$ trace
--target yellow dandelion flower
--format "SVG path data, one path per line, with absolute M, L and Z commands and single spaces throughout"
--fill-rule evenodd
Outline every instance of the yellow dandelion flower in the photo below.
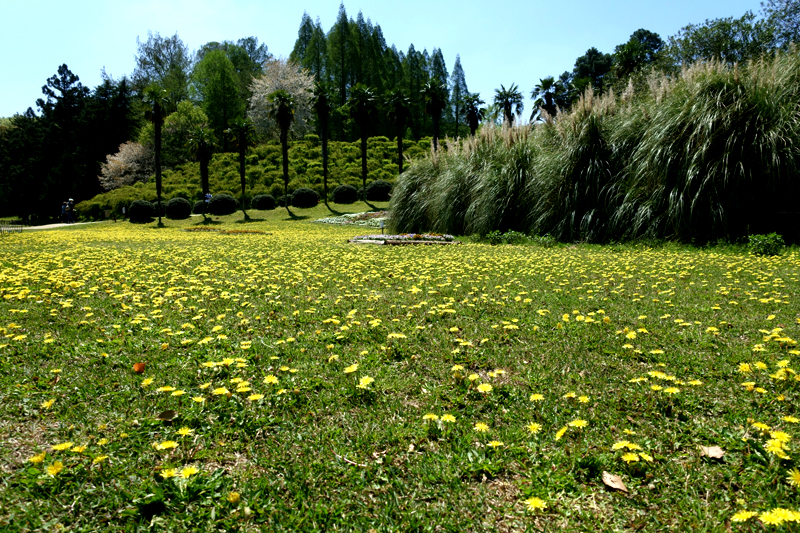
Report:
M 557 441 L 561 439 L 567 431 L 569 427 L 565 426 L 560 429 L 557 432 L 555 436 L 555 440 Z
M 192 400 L 197 403 L 203 403 L 205 402 L 205 398 L 201 396 L 195 396 L 197 397 L 192 397 Z
M 180 477 L 187 479 L 193 475 L 197 474 L 199 471 L 198 467 L 193 466 L 187 466 L 189 467 L 184 467 L 180 472 Z
M 788 472 L 787 479 L 786 477 L 788 483 L 796 487 L 800 487 L 800 471 L 796 468 Z
M 527 428 L 531 434 L 537 434 L 541 431 L 542 427 L 541 424 L 536 423 L 532 423 L 527 426 Z
M 227 388 L 223 387 L 213 389 L 212 394 L 215 395 L 226 395 L 230 394 L 230 392 Z
M 370 384 L 374 382 L 374 378 L 373 378 L 369 376 L 364 376 L 360 378 L 359 383 L 356 387 L 363 389 L 367 389 Z
M 248 399 L 250 401 L 256 401 L 260 400 L 264 398 L 264 395 L 262 394 L 255 394 L 248 396 L 247 400 Z
M 489 426 L 483 422 L 479 422 L 475 424 L 473 429 L 478 432 L 486 432 L 489 430 Z
M 475 381 L 481 378 L 480 377 L 478 374 L 472 373 L 474 374 L 471 374 L 466 378 L 470 381 Z
M 157 450 L 163 451 L 164 450 L 173 449 L 178 447 L 178 442 L 169 440 L 168 441 L 164 441 L 160 443 L 153 443 L 153 447 Z
M 141 387 L 146 387 L 150 385 L 154 381 L 153 378 L 145 378 L 141 383 Z
M 432 413 L 427 413 L 422 417 L 424 421 L 432 420 L 435 421 L 439 419 L 439 418 L 436 414 Z
M 456 417 L 451 414 L 443 414 L 441 418 L 442 422 L 453 423 L 456 421 Z
M 358 370 L 358 364 L 354 364 L 350 366 L 349 366 L 344 369 L 344 373 L 347 374 L 355 372 Z
M 731 518 L 731 522 L 744 522 L 757 515 L 758 513 L 750 511 L 741 510 L 733 515 Z
M 737 371 L 744 374 L 752 372 L 752 368 L 750 364 L 746 363 L 740 363 Z
M 98 464 L 108 459 L 110 457 L 106 455 L 99 455 L 101 456 L 97 456 L 92 460 L 92 464 Z
M 46 409 L 50 409 L 54 403 L 55 401 L 55 399 L 51 399 L 46 401 L 45 401 L 41 404 L 41 408 Z
M 795 424 L 800 423 L 800 419 L 797 418 L 793 416 L 785 416 L 781 418 L 783 419 L 782 420 L 786 422 Z
M 568 423 L 568 426 L 578 428 L 583 428 L 587 426 L 588 422 L 585 420 L 580 419 L 576 419 Z
M 240 494 L 237 492 L 231 492 L 226 496 L 226 500 L 230 503 L 234 505 L 236 505 L 240 500 Z
M 55 445 L 53 445 L 52 448 L 55 451 L 63 451 L 69 449 L 73 446 L 73 442 L 66 442 Z
M 504 445 L 505 444 L 501 441 L 493 440 L 488 443 L 488 445 L 489 447 L 494 448 L 500 447 Z
M 487 383 L 483 383 L 477 386 L 478 393 L 479 392 L 485 394 L 491 392 L 493 389 L 492 385 L 491 385 Z
M 653 461 L 653 457 L 646 453 L 640 452 L 639 455 L 641 458 L 647 462 L 651 462 Z
M 177 473 L 175 468 L 168 468 L 164 469 L 160 472 L 160 476 L 165 479 L 168 479 L 176 476 Z
M 180 428 L 177 432 L 178 435 L 184 436 L 188 436 L 194 434 L 194 430 L 185 426 Z
M 525 500 L 525 505 L 526 503 L 527 510 L 533 512 L 539 510 L 543 510 L 547 508 L 547 503 L 543 500 L 537 497 L 532 497 Z
M 40 452 L 42 453 L 33 456 L 28 459 L 28 461 L 34 464 L 39 464 L 43 462 L 46 456 L 46 452 Z
M 175 390 L 175 387 L 169 386 L 163 386 L 156 389 L 159 392 L 170 392 Z
M 539 394 L 535 393 L 530 396 L 529 401 L 542 401 L 544 400 L 544 396 L 541 394 Z
M 630 452 L 623 454 L 621 457 L 622 460 L 629 464 L 632 462 L 637 462 L 639 461 L 639 457 L 640 456 L 635 453 Z
M 49 476 L 54 477 L 58 474 L 64 469 L 64 464 L 60 461 L 56 461 L 52 464 L 46 467 L 46 471 Z

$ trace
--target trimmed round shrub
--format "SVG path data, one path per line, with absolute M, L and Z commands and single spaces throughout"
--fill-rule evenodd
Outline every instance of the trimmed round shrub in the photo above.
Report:
M 319 202 L 319 194 L 314 190 L 307 188 L 300 188 L 295 190 L 291 197 L 291 206 L 299 208 L 308 208 L 315 207 Z
M 281 207 L 286 207 L 288 203 L 286 202 L 291 203 L 291 195 L 282 195 L 278 196 L 276 201 L 278 206 Z
M 390 198 L 390 194 L 392 190 L 392 186 L 389 182 L 382 180 L 375 180 L 367 185 L 366 190 L 366 199 L 369 201 L 388 201 Z
M 205 209 L 205 203 L 203 200 L 199 200 L 194 203 L 192 207 L 192 214 L 203 214 Z
M 165 207 L 166 217 L 175 220 L 182 220 L 190 217 L 192 210 L 192 206 L 187 199 L 180 197 L 175 197 L 166 202 Z
M 156 201 L 152 202 L 154 209 L 154 217 L 160 216 L 162 217 L 166 216 L 166 202 L 162 201 L 160 203 Z
M 234 197 L 228 194 L 217 194 L 212 196 L 211 200 L 209 202 L 209 211 L 212 215 L 219 216 L 228 215 L 234 213 L 238 208 L 239 203 Z
M 266 194 L 254 196 L 251 202 L 251 208 L 259 210 L 271 210 L 275 209 L 277 204 L 275 199 L 272 195 Z
M 350 204 L 355 203 L 358 199 L 358 192 L 356 188 L 350 185 L 339 185 L 333 190 L 332 197 L 332 202 L 339 204 Z
M 134 200 L 129 207 L 129 218 L 131 223 L 146 223 L 151 221 L 155 214 L 155 208 L 153 204 L 145 200 Z

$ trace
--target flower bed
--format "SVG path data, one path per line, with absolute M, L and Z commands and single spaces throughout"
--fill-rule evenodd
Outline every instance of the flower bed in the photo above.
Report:
M 341 225 L 348 225 L 380 228 L 381 221 L 385 222 L 389 217 L 389 211 L 373 211 L 367 212 L 347 214 L 340 216 L 322 218 L 314 221 L 318 223 Z

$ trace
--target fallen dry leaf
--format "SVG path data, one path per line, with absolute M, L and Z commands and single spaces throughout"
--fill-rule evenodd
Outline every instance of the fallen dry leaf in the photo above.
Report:
M 614 489 L 627 493 L 628 491 L 622 480 L 619 476 L 611 474 L 603 470 L 602 477 L 603 483 L 607 486 Z
M 139 362 L 133 365 L 133 369 L 136 373 L 140 374 L 144 372 L 146 364 L 147 363 Z
M 724 450 L 718 446 L 704 447 L 706 446 L 700 446 L 701 451 L 702 455 L 706 456 L 713 459 L 722 459 L 725 454 Z
M 165 410 L 156 417 L 156 419 L 164 421 L 171 421 L 176 418 L 177 414 L 175 411 L 171 410 Z

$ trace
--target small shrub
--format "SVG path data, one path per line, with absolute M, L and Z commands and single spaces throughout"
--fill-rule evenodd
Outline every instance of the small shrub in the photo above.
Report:
M 239 203 L 234 197 L 229 194 L 221 194 L 213 195 L 208 205 L 208 209 L 211 214 L 217 216 L 221 216 L 233 214 L 238 208 Z
M 392 185 L 388 182 L 384 180 L 376 180 L 366 185 L 366 201 L 389 201 L 392 189 Z
M 773 232 L 769 234 L 753 235 L 749 236 L 749 241 L 748 248 L 752 254 L 762 256 L 772 256 L 779 255 L 782 251 L 785 245 L 785 243 L 781 235 Z
M 339 204 L 350 204 L 355 203 L 358 199 L 358 190 L 354 187 L 350 185 L 339 185 L 333 190 L 332 197 L 332 202 Z
M 549 248 L 555 246 L 557 240 L 552 236 L 548 234 L 538 236 L 533 236 L 529 239 L 534 243 L 542 247 Z
M 491 232 L 486 235 L 486 240 L 492 245 L 498 245 L 503 243 L 503 236 L 499 229 Z
M 155 201 L 156 202 L 150 202 L 153 204 L 154 210 L 154 215 L 152 216 L 156 217 L 159 216 L 164 217 L 166 212 L 166 202 L 162 201 L 163 202 L 159 202 Z
M 175 197 L 168 201 L 165 206 L 166 217 L 175 220 L 182 220 L 190 217 L 192 210 L 192 206 L 188 200 L 182 197 Z
M 298 208 L 308 208 L 315 207 L 319 202 L 319 196 L 317 192 L 308 188 L 300 188 L 295 190 L 291 197 L 291 205 Z
M 254 196 L 251 202 L 251 208 L 259 210 L 271 210 L 275 209 L 277 204 L 275 199 L 272 195 L 266 194 L 262 194 L 260 195 Z
M 155 214 L 155 208 L 153 204 L 145 200 L 134 200 L 129 207 L 129 218 L 131 223 L 146 223 L 151 221 Z
M 282 207 L 286 207 L 287 203 L 291 203 L 291 200 L 292 196 L 290 195 L 281 195 L 276 199 L 278 206 Z
M 194 203 L 192 207 L 192 213 L 195 214 L 203 214 L 205 211 L 205 203 L 203 200 L 199 200 Z

